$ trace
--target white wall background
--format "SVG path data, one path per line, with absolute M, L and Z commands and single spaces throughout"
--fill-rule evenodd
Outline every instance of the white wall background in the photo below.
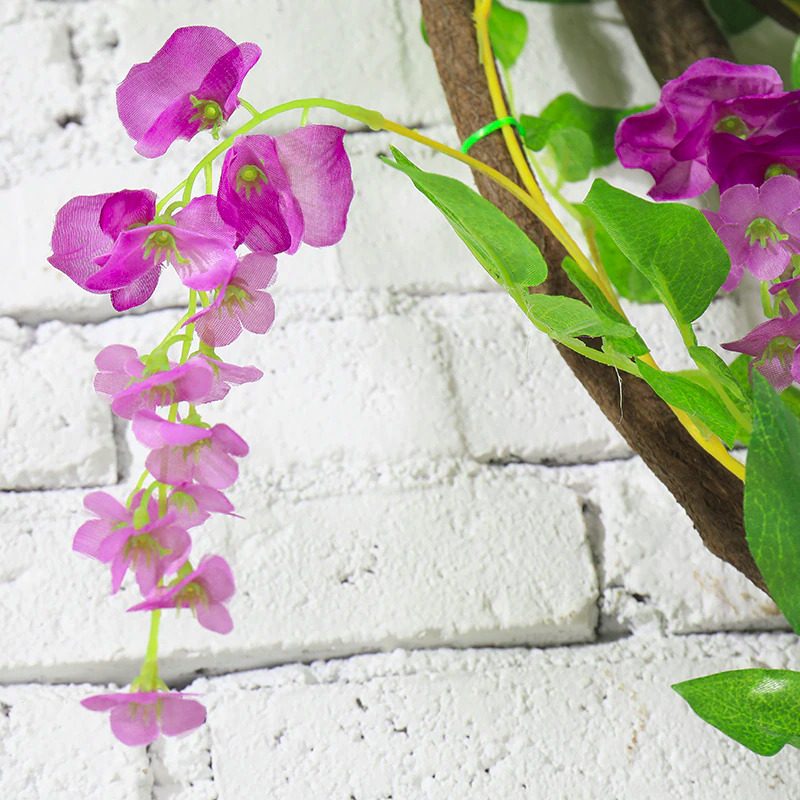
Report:
M 0 616 L 0 797 L 15 800 L 86 798 L 141 800 L 540 798 L 795 798 L 800 780 L 800 754 L 788 748 L 772 760 L 759 759 L 694 718 L 669 684 L 724 668 L 798 665 L 797 643 L 769 599 L 703 550 L 683 513 L 597 412 L 544 338 L 527 326 L 509 299 L 495 290 L 452 233 L 403 178 L 375 158 L 394 142 L 426 167 L 463 175 L 453 166 L 391 136 L 357 132 L 348 138 L 357 192 L 342 245 L 280 259 L 276 326 L 268 337 L 243 338 L 227 352 L 231 360 L 259 365 L 266 379 L 236 391 L 215 413 L 242 433 L 253 447 L 232 497 L 245 520 L 219 521 L 203 530 L 198 546 L 227 555 L 238 577 L 234 634 L 214 638 L 184 614 L 162 626 L 166 676 L 205 695 L 210 721 L 199 733 L 136 751 L 113 741 L 104 717 L 81 709 L 80 697 L 131 680 L 146 642 L 146 617 L 123 614 L 131 593 L 108 599 L 106 570 L 69 552 L 86 486 L 125 494 L 142 454 L 91 389 L 93 355 L 104 343 L 123 342 L 147 348 L 177 319 L 181 293 L 165 282 L 143 313 L 115 316 L 105 298 L 86 294 L 46 264 L 53 212 L 71 196 L 142 185 L 165 191 L 183 176 L 208 145 L 201 136 L 156 163 L 138 159 L 116 118 L 113 89 L 133 62 L 148 59 L 176 26 L 208 23 L 263 46 L 265 56 L 246 82 L 244 96 L 261 107 L 302 95 L 324 95 L 380 109 L 385 115 L 455 141 L 430 55 L 420 38 L 415 0 L 86 0 L 2 0 L 0 7 L 0 229 L 4 290 L 0 296 Z M 514 73 L 521 110 L 536 114 L 556 93 L 572 89 L 596 104 L 624 105 L 652 101 L 657 91 L 611 1 L 562 9 L 515 1 L 530 17 L 532 39 Z M 702 327 L 705 343 L 717 344 L 746 331 L 756 319 L 746 302 L 717 300 Z M 785 57 L 790 38 L 768 23 L 737 43 L 744 58 Z M 672 367 L 678 342 L 665 320 L 648 309 L 633 311 Z M 611 170 L 613 180 L 642 189 L 647 181 Z

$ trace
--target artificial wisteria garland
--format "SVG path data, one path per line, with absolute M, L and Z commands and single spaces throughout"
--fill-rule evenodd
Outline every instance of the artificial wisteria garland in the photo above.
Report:
M 130 421 L 134 437 L 149 450 L 145 470 L 125 503 L 102 491 L 91 492 L 84 502 L 93 517 L 76 532 L 72 549 L 110 566 L 112 595 L 119 590 L 127 574 L 132 572 L 143 599 L 128 610 L 151 613 L 151 634 L 141 670 L 126 692 L 97 695 L 82 701 L 90 710 L 109 711 L 112 731 L 126 745 L 145 745 L 163 735 L 178 735 L 200 726 L 205 720 L 205 708 L 192 696 L 169 690 L 158 674 L 158 641 L 161 610 L 190 608 L 201 627 L 225 635 L 234 627 L 227 605 L 236 590 L 231 568 L 220 554 L 197 557 L 190 532 L 214 514 L 233 514 L 235 509 L 224 493 L 239 477 L 237 460 L 248 453 L 248 444 L 227 424 L 208 425 L 201 416 L 202 405 L 223 399 L 232 387 L 261 379 L 260 369 L 223 362 L 215 349 L 232 343 L 244 330 L 263 335 L 272 325 L 276 311 L 268 289 L 276 277 L 276 253 L 294 253 L 302 242 L 319 247 L 335 244 L 342 237 L 353 192 L 350 164 L 343 146 L 344 130 L 329 125 L 307 125 L 280 136 L 252 135 L 230 140 L 215 195 L 213 191 L 212 157 L 205 160 L 206 194 L 193 198 L 193 177 L 184 181 L 181 201 L 158 200 L 153 190 L 127 190 L 70 199 L 56 215 L 50 263 L 88 291 L 108 294 L 117 311 L 137 307 L 151 298 L 165 264 L 172 265 L 189 292 L 188 310 L 151 352 L 143 355 L 124 343 L 107 346 L 96 357 L 95 391 L 109 399 L 113 414 Z M 237 44 L 216 28 L 196 26 L 178 29 L 149 62 L 135 65 L 117 89 L 119 116 L 142 156 L 160 157 L 177 138 L 189 139 L 205 129 L 215 135 L 241 102 L 237 96 L 245 76 L 261 55 L 256 44 Z

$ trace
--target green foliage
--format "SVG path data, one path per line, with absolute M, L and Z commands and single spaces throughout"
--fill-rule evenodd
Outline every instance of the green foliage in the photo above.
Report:
M 794 90 L 800 88 L 800 37 L 798 37 L 792 50 L 790 80 L 790 88 Z
M 442 213 L 473 254 L 495 280 L 509 288 L 535 286 L 541 283 L 547 276 L 546 264 L 539 250 L 520 228 L 490 202 L 458 180 L 419 169 L 397 149 L 392 146 L 391 151 L 395 161 L 383 157 L 384 162 L 407 175 L 413 183 Z
M 800 521 L 800 422 L 762 375 L 754 369 L 752 376 L 754 413 L 753 430 L 748 452 L 744 494 L 744 522 L 748 545 L 773 598 L 796 632 L 800 632 L 800 539 L 798 532 Z
M 678 203 L 653 203 L 611 186 L 601 179 L 596 179 L 584 202 L 606 230 L 613 241 L 627 259 L 648 279 L 684 334 L 684 339 L 693 321 L 703 314 L 729 273 L 730 263 L 726 249 L 705 218 L 697 209 Z
M 730 446 L 734 444 L 739 425 L 736 420 L 716 394 L 696 381 L 682 374 L 666 372 L 656 369 L 641 361 L 637 361 L 641 376 L 651 387 L 657 395 L 670 405 L 690 413 L 709 430 Z
M 593 237 L 599 256 L 610 282 L 622 297 L 639 303 L 659 303 L 659 297 L 649 280 L 638 270 L 622 252 L 588 207 L 584 204 L 574 204 L 574 208 L 581 214 L 583 227 L 587 236 Z
M 800 673 L 786 670 L 746 669 L 719 673 L 678 683 L 672 687 L 690 706 L 698 716 L 755 753 L 765 756 L 775 755 L 785 745 L 800 746 Z
M 715 386 L 722 390 L 743 415 L 749 419 L 752 415 L 752 410 L 749 391 L 743 390 L 738 378 L 729 365 L 713 350 L 704 346 L 689 347 L 689 354 L 695 362 L 710 378 Z
M 737 34 L 745 31 L 761 20 L 765 16 L 746 0 L 707 0 L 711 10 L 726 34 Z
M 557 126 L 551 129 L 549 136 L 549 142 L 559 175 L 564 180 L 570 182 L 581 181 L 589 176 L 593 163 L 593 148 L 591 139 L 582 131 L 575 128 L 562 128 Z
M 614 308 L 597 285 L 589 278 L 585 274 L 574 260 L 567 256 L 562 265 L 570 280 L 587 300 L 598 315 L 610 322 L 628 324 L 620 312 Z M 637 332 L 621 338 L 607 335 L 604 344 L 604 349 L 610 349 L 626 356 L 636 356 L 645 354 L 650 350 Z
M 635 329 L 627 323 L 613 320 L 600 314 L 582 301 L 567 297 L 538 294 L 529 294 L 523 300 L 530 317 L 539 328 L 555 339 L 562 340 L 584 336 L 595 337 L 608 336 L 620 338 L 634 337 L 636 333 Z

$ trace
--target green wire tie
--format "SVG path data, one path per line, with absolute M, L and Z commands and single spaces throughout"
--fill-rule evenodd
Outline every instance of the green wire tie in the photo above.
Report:
M 499 129 L 507 125 L 515 127 L 521 136 L 525 137 L 525 130 L 519 121 L 511 115 L 503 118 L 494 120 L 476 131 L 467 138 L 463 143 L 460 148 L 463 153 L 467 153 L 469 149 L 482 139 Z

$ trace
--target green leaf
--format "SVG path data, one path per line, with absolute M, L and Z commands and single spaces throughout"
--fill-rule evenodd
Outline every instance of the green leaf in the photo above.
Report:
M 538 294 L 528 294 L 523 300 L 531 318 L 541 329 L 553 338 L 562 340 L 584 336 L 596 337 L 601 336 L 609 336 L 623 338 L 636 336 L 636 330 L 627 323 L 614 321 L 600 315 L 591 307 L 579 300 L 567 297 Z
M 714 378 L 727 392 L 731 399 L 736 402 L 748 416 L 751 412 L 749 400 L 739 383 L 736 376 L 726 362 L 715 352 L 710 348 L 703 346 L 689 347 L 689 354 L 698 366 Z
M 685 204 L 649 202 L 610 185 L 601 179 L 596 179 L 584 202 L 595 215 L 624 255 L 650 282 L 681 329 L 685 331 L 706 309 L 729 273 L 730 263 L 726 249 L 701 212 Z
M 523 128 L 524 132 L 523 138 L 527 147 L 536 152 L 540 151 L 548 144 L 551 132 L 557 127 L 555 122 L 538 117 L 522 114 L 519 121 Z
M 661 371 L 637 359 L 641 376 L 651 387 L 657 395 L 670 405 L 685 411 L 695 417 L 729 446 L 734 445 L 738 428 L 736 421 L 717 395 L 706 389 L 695 381 L 683 375 Z
M 744 32 L 762 19 L 764 15 L 745 0 L 709 0 L 709 6 L 726 34 L 736 34 Z
M 579 130 L 585 133 L 592 145 L 592 167 L 604 166 L 615 161 L 614 139 L 616 130 L 621 120 L 630 115 L 645 110 L 648 106 L 625 109 L 592 106 L 572 93 L 564 93 L 552 100 L 542 112 L 540 118 L 551 122 L 559 128 L 570 128 Z
M 443 214 L 455 231 L 491 276 L 500 283 L 510 287 L 535 286 L 544 281 L 547 275 L 547 267 L 540 251 L 521 229 L 495 206 L 475 191 L 456 179 L 421 170 L 393 146 L 391 150 L 395 160 L 381 158 L 384 162 L 407 175 L 413 183 Z
M 774 756 L 786 743 L 798 748 L 800 744 L 800 673 L 786 670 L 745 669 L 718 673 L 674 684 L 672 688 L 686 701 L 698 716 L 750 750 L 762 756 Z
M 792 89 L 796 89 L 800 88 L 800 37 L 798 37 L 794 45 L 791 56 L 790 87 Z
M 796 632 L 800 632 L 800 537 L 798 531 L 800 520 L 800 422 L 786 406 L 777 393 L 757 370 L 752 371 L 754 414 L 753 431 L 748 451 L 744 495 L 744 519 L 747 542 L 771 595 Z
M 515 63 L 524 48 L 527 39 L 528 29 L 527 17 L 520 12 L 512 10 L 502 5 L 498 0 L 493 1 L 489 21 L 489 33 L 492 46 L 496 57 L 504 67 L 509 68 Z
M 599 316 L 610 322 L 629 324 L 622 315 L 609 301 L 598 286 L 589 278 L 585 274 L 574 260 L 568 257 L 563 260 L 562 266 L 571 281 L 588 301 Z M 607 336 L 607 343 L 613 349 L 627 356 L 639 356 L 649 352 L 649 348 L 634 329 L 634 334 L 621 338 Z
M 583 180 L 589 176 L 593 163 L 593 150 L 592 141 L 586 133 L 576 128 L 556 127 L 550 132 L 549 143 L 560 176 L 566 181 L 573 182 Z
M 574 204 L 574 208 L 579 211 L 583 218 L 583 226 L 587 235 L 592 235 L 602 264 L 611 283 L 622 297 L 640 303 L 659 303 L 659 296 L 648 279 L 640 272 L 622 252 L 588 207 L 584 204 Z

